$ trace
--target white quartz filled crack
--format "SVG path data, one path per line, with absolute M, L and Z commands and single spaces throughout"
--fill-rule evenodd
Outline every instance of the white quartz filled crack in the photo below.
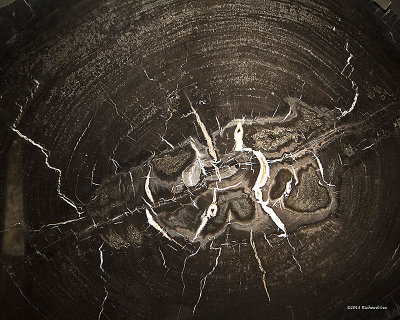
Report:
M 237 125 L 235 130 L 234 135 L 235 144 L 234 151 L 242 151 L 243 149 L 243 128 L 242 123 L 240 119 L 237 120 Z
M 299 180 L 296 172 L 293 166 L 294 165 L 291 165 L 292 173 L 293 171 L 293 176 L 295 180 L 295 186 L 297 186 L 299 182 Z
M 4 233 L 17 227 L 24 226 L 25 226 L 25 223 L 21 222 L 17 222 L 19 223 L 16 223 L 12 225 L 9 226 L 9 227 L 2 230 L 0 230 L 0 234 L 3 233 Z
M 147 219 L 150 226 L 151 226 L 161 233 L 165 238 L 181 247 L 182 247 L 178 242 L 171 238 L 165 230 L 156 222 L 148 209 L 146 208 L 145 210 Z
M 193 241 L 195 241 L 199 235 L 206 225 L 209 219 L 209 218 L 206 213 L 208 211 L 204 211 L 204 212 L 201 217 L 201 223 L 197 230 L 193 239 Z
M 304 86 L 306 82 L 303 80 L 302 79 L 303 82 L 301 88 L 301 93 L 299 97 L 299 100 L 301 100 L 303 96 L 304 88 Z
M 104 261 L 103 250 L 102 250 L 104 243 L 102 243 L 98 250 L 99 250 L 100 260 L 99 269 L 100 267 L 101 274 L 100 278 L 104 281 L 105 285 L 104 286 L 105 296 L 102 302 L 100 309 L 100 311 L 98 316 L 98 320 L 100 320 L 102 315 L 104 311 L 104 306 L 107 299 L 109 293 L 106 286 L 106 280 L 103 276 L 107 274 L 103 266 Z
M 235 188 L 242 184 L 242 182 L 239 182 L 233 185 L 221 188 L 218 187 L 212 188 L 209 189 L 219 191 L 224 191 Z
M 202 131 L 203 135 L 206 140 L 208 148 L 209 153 L 212 158 L 215 161 L 213 162 L 218 162 L 217 154 L 216 154 L 211 137 L 210 136 L 207 131 L 206 127 L 203 122 L 202 122 L 200 117 L 196 110 L 194 108 L 189 98 L 187 97 L 188 100 L 193 113 L 195 115 L 197 123 L 200 127 Z
M 166 267 L 166 262 L 165 257 L 161 249 L 161 247 L 159 247 L 159 251 L 161 255 L 163 263 L 163 267 L 166 269 L 168 269 L 167 265 Z
M 277 226 L 277 227 L 283 231 L 283 234 L 278 235 L 278 237 L 287 237 L 287 233 L 286 228 L 284 224 L 280 219 L 272 208 L 268 206 L 268 202 L 262 202 L 264 203 L 260 203 L 264 211 L 270 216 L 273 221 Z
M 286 184 L 284 192 L 279 199 L 276 200 L 273 206 L 275 206 L 277 202 L 278 203 L 279 203 L 281 207 L 284 206 L 283 200 L 289 197 L 289 196 L 292 190 L 292 186 L 293 178 L 291 178 Z
M 341 119 L 353 111 L 357 103 L 359 95 L 359 88 L 355 81 L 353 81 L 350 77 L 354 70 L 354 68 L 351 64 L 350 60 L 354 57 L 352 53 L 349 51 L 348 46 L 348 41 L 346 41 L 346 45 L 345 48 L 349 56 L 345 65 L 341 73 L 341 74 L 347 78 L 346 79 L 350 80 L 352 84 L 352 88 L 355 92 L 355 93 L 352 104 L 351 105 L 348 109 L 343 111 L 341 108 L 337 108 L 341 113 L 341 115 L 336 119 L 340 120 Z M 345 71 L 348 67 L 351 68 L 349 73 L 346 77 Z
M 166 143 L 173 151 L 175 148 L 171 143 L 162 136 L 160 136 L 162 141 Z
M 289 180 L 286 184 L 285 190 L 283 196 L 285 198 L 287 198 L 290 194 L 292 190 L 292 183 L 293 179 L 291 177 L 290 182 Z
M 354 57 L 352 53 L 348 50 L 348 41 L 346 41 L 345 49 L 348 54 L 349 52 L 349 56 L 346 62 L 346 64 L 343 68 L 341 72 L 342 75 L 344 75 L 344 73 L 348 66 L 349 68 L 350 66 L 351 70 L 350 72 L 346 77 L 346 78 L 350 77 L 353 71 L 354 71 L 354 67 L 352 66 L 350 60 Z
M 15 278 L 15 274 L 12 272 L 6 267 L 7 268 L 5 268 L 11 279 L 14 285 L 18 290 L 27 303 L 40 314 L 44 318 L 43 314 L 40 311 L 36 306 L 32 304 L 32 303 L 23 292 L 21 288 L 16 282 L 14 279 Z
M 110 162 L 111 160 L 114 166 L 114 174 L 116 175 L 118 171 L 119 167 L 120 169 L 121 167 L 118 162 L 114 159 L 110 157 Z
M 142 68 L 144 72 L 144 73 L 148 80 L 153 81 L 154 81 L 154 79 L 149 77 L 149 76 L 146 69 L 142 66 Z
M 264 155 L 259 151 L 253 151 L 253 153 L 257 158 L 260 164 L 260 169 L 259 174 L 255 183 L 252 189 L 254 191 L 255 197 L 258 202 L 262 208 L 270 217 L 277 226 L 277 227 L 283 231 L 283 236 L 287 236 L 286 228 L 284 224 L 272 208 L 268 206 L 270 200 L 264 201 L 261 188 L 265 185 L 268 179 L 270 174 L 269 165 Z
M 220 136 L 222 136 L 222 129 L 219 121 L 217 117 L 215 117 L 217 123 L 218 129 Z
M 291 105 L 287 114 L 285 116 L 280 122 L 282 122 L 286 121 L 286 120 L 292 113 L 292 107 Z
M 91 186 L 96 185 L 94 186 L 99 186 L 100 184 L 94 182 L 94 173 L 96 168 L 97 162 L 96 162 L 93 167 L 91 172 L 91 176 L 90 178 L 91 182 Z
M 129 136 L 129 134 L 133 129 L 134 126 L 132 124 L 130 119 L 123 113 L 119 110 L 116 103 L 109 96 L 109 94 L 106 90 L 106 95 L 109 101 L 110 101 L 114 108 L 117 115 L 122 119 L 129 125 L 130 129 L 126 135 L 124 136 Z M 115 151 L 114 149 L 114 151 L 113 154 Z M 118 147 L 118 144 L 117 145 Z
M 263 201 L 263 197 L 261 188 L 264 187 L 270 175 L 270 172 L 269 165 L 264 155 L 259 151 L 254 151 L 253 149 L 253 153 L 257 158 L 260 164 L 260 170 L 255 183 L 252 189 L 254 192 L 256 200 L 258 200 L 261 204 Z
M 399 244 L 395 250 L 393 254 L 391 259 L 393 260 L 397 253 L 400 247 L 400 242 Z
M 57 193 L 60 198 L 69 205 L 75 209 L 79 216 L 81 216 L 83 212 L 80 211 L 75 203 L 68 197 L 63 193 L 61 191 L 61 182 L 62 172 L 60 169 L 53 166 L 49 164 L 50 151 L 45 148 L 45 147 L 34 141 L 25 135 L 20 132 L 15 126 L 15 122 L 14 125 L 10 127 L 15 133 L 23 139 L 36 147 L 40 149 L 40 151 L 44 154 L 45 158 L 45 163 L 48 168 L 56 172 L 58 176 L 57 183 Z
M 340 154 L 338 152 L 338 158 L 341 165 L 342 166 L 343 166 L 343 162 Z
M 301 273 L 303 273 L 302 268 L 300 264 L 297 259 L 296 259 L 294 255 L 292 255 L 292 257 L 296 263 Z
M 218 253 L 216 257 L 214 266 L 213 267 L 209 273 L 208 272 L 202 280 L 201 278 L 200 285 L 200 291 L 199 296 L 194 307 L 192 312 L 192 316 L 193 316 L 197 307 L 199 302 L 200 302 L 207 279 L 215 270 L 217 268 L 222 249 L 221 247 L 217 248 L 213 248 L 211 242 L 210 249 L 217 250 L 218 250 Z
M 102 315 L 104 311 L 104 306 L 109 294 L 109 293 L 106 287 L 104 287 L 104 290 L 106 294 L 102 302 L 100 312 L 98 316 L 98 320 L 100 320 Z
M 195 237 L 194 235 L 193 241 L 196 240 L 199 235 L 206 225 L 209 219 L 210 219 L 216 216 L 218 209 L 218 207 L 216 201 L 217 201 L 216 197 L 216 193 L 217 189 L 215 187 L 213 195 L 213 200 L 211 204 L 210 204 L 208 208 L 202 215 L 201 219 L 201 223 L 199 227 L 196 232 Z
M 131 184 L 133 194 L 135 197 L 135 191 L 133 177 L 131 171 L 129 171 L 129 173 Z
M 102 274 L 106 274 L 106 272 L 104 268 L 103 267 L 104 260 L 103 251 L 102 249 L 104 245 L 104 243 L 102 243 L 98 250 L 99 250 L 100 258 L 100 262 L 99 267 L 102 273 Z
M 63 225 L 65 225 L 86 219 L 86 217 L 80 217 L 76 219 L 72 219 L 56 223 L 52 223 L 41 226 L 39 229 L 32 231 L 40 231 L 44 228 L 49 227 L 57 227 Z
M 202 160 L 201 159 L 201 155 L 192 138 L 190 142 L 190 143 L 193 150 L 195 151 L 196 155 L 196 159 L 200 166 L 201 170 L 204 175 L 206 175 L 206 173 L 204 165 Z
M 200 127 L 202 131 L 204 137 L 207 143 L 208 149 L 209 154 L 213 160 L 213 165 L 215 172 L 216 175 L 219 181 L 223 180 L 222 179 L 218 166 L 216 165 L 219 161 L 214 147 L 212 139 L 208 133 L 207 129 L 205 125 L 201 120 L 200 116 L 194 108 L 188 96 L 186 95 L 193 113 L 195 115 L 197 123 Z M 200 159 L 198 151 L 193 142 L 191 141 L 192 148 L 194 149 L 197 155 L 197 159 Z M 204 167 L 200 161 L 199 161 L 202 169 L 203 174 L 205 174 L 206 173 Z M 220 126 L 219 123 L 218 121 L 218 125 Z
M 199 246 L 197 250 L 193 253 L 189 255 L 184 259 L 183 266 L 181 273 L 182 288 L 181 305 L 179 310 L 177 319 L 181 318 L 180 317 L 180 314 L 183 303 L 183 299 L 186 286 L 185 287 L 184 277 L 184 273 L 187 261 L 194 256 L 197 255 L 200 250 L 201 247 Z
M 213 165 L 214 169 L 217 177 L 220 182 L 222 181 L 222 178 L 218 167 L 214 164 Z
M 290 194 L 292 190 L 292 184 L 293 178 L 291 178 L 290 181 L 287 182 L 286 185 L 284 193 L 282 196 L 285 198 L 287 198 Z
M 268 180 L 270 175 L 270 170 L 268 162 L 264 155 L 261 151 L 257 151 L 250 148 L 242 148 L 241 152 L 252 152 L 256 157 L 260 165 L 259 175 L 258 173 L 257 179 L 252 189 L 254 193 L 255 198 L 262 208 L 264 212 L 268 214 L 272 220 L 283 233 L 281 236 L 287 237 L 287 233 L 286 228 L 284 224 L 272 208 L 268 206 L 269 202 L 269 199 L 266 201 L 263 200 L 262 188 L 264 187 Z M 239 128 L 237 132 L 242 131 L 241 135 L 243 136 L 243 128 Z M 240 136 L 237 136 L 237 139 L 240 139 Z M 237 126 L 240 124 L 238 122 Z M 235 139 L 236 141 L 236 134 Z
M 27 0 L 23 0 L 26 5 L 26 7 L 27 5 L 29 9 L 34 16 L 34 12 L 33 9 L 31 5 Z M 37 81 L 36 79 L 35 81 Z
M 361 149 L 364 151 L 371 148 L 376 144 L 374 143 L 373 143 L 368 146 Z
M 280 106 L 280 104 L 279 102 L 272 116 L 272 120 L 274 118 Z
M 86 133 L 90 126 L 95 116 L 94 114 L 92 117 L 85 128 L 83 132 L 78 139 L 74 147 L 69 160 L 66 171 L 68 173 L 71 162 L 73 158 L 75 152 L 82 139 Z
M 153 198 L 152 193 L 150 189 L 150 184 L 151 166 L 149 170 L 149 171 L 146 177 L 145 186 L 145 192 L 149 200 L 154 204 L 155 202 Z
M 270 242 L 267 237 L 265 233 L 264 234 L 264 238 L 270 247 L 273 248 L 272 244 Z
M 271 301 L 269 293 L 267 288 L 266 281 L 266 272 L 263 267 L 260 259 L 257 252 L 255 243 L 253 237 L 253 232 L 251 229 L 250 234 L 250 243 L 252 247 L 255 257 L 258 263 L 259 268 L 262 273 L 262 277 L 263 285 L 269 301 Z
M 319 169 L 318 169 L 320 173 L 323 183 L 326 183 L 324 184 L 331 187 L 335 187 L 335 185 L 328 183 L 325 179 L 324 174 L 324 170 L 321 162 L 318 156 L 314 153 L 313 154 L 313 155 L 318 165 Z

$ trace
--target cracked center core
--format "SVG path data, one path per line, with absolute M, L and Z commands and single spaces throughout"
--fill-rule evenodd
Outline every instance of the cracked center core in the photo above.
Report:
M 335 186 L 325 180 L 324 170 L 321 161 L 316 153 L 323 145 L 324 139 L 320 139 L 310 147 L 310 143 L 305 137 L 311 132 L 316 130 L 315 123 L 319 126 L 319 130 L 329 130 L 330 116 L 289 97 L 287 101 L 290 108 L 287 116 L 246 120 L 234 119 L 217 131 L 210 132 L 202 121 L 199 111 L 192 107 L 192 112 L 203 134 L 195 138 L 190 137 L 177 146 L 170 145 L 171 149 L 152 156 L 140 165 L 132 167 L 102 183 L 89 207 L 89 211 L 93 217 L 115 215 L 123 205 L 130 212 L 146 210 L 147 222 L 171 240 L 181 238 L 194 242 L 199 242 L 203 245 L 221 235 L 230 227 L 238 231 L 227 243 L 241 242 L 242 231 L 262 232 L 266 235 L 276 234 L 285 236 L 301 226 L 324 220 L 336 207 Z

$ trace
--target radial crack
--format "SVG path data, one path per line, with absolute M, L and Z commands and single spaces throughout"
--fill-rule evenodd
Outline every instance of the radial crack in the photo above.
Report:
M 151 166 L 149 170 L 149 171 L 146 177 L 145 186 L 145 191 L 147 196 L 150 201 L 154 204 L 155 202 L 152 195 L 150 188 L 150 182 Z
M 209 135 L 205 126 L 196 110 L 194 108 L 188 96 L 186 95 L 187 98 L 190 104 L 192 111 L 196 118 L 196 120 L 202 131 L 203 135 L 206 140 L 207 143 L 210 156 L 213 158 L 214 162 L 218 162 L 217 154 L 216 154 L 211 137 Z
M 207 210 L 202 215 L 202 221 L 199 227 L 196 232 L 195 237 L 194 235 L 193 241 L 197 238 L 206 225 L 209 219 L 210 219 L 216 216 L 218 209 L 218 207 L 216 203 L 216 193 L 217 189 L 214 189 L 213 197 L 213 201 L 212 202 L 209 206 Z
M 173 242 L 179 246 L 182 247 L 179 243 L 170 237 L 164 229 L 162 229 L 160 225 L 156 222 L 148 209 L 146 207 L 145 212 L 146 210 L 146 216 L 149 224 L 162 234 L 163 236 L 172 242 Z
M 212 248 L 212 243 L 210 246 L 211 249 L 219 251 L 217 256 L 215 260 L 215 263 L 211 271 L 208 273 L 206 275 L 200 282 L 200 291 L 198 299 L 195 305 L 194 306 L 192 313 L 192 317 L 193 316 L 197 307 L 197 306 L 201 299 L 204 288 L 205 287 L 208 276 L 210 276 L 215 270 L 218 264 L 219 258 L 221 254 L 222 250 L 222 248 Z
M 82 212 L 78 209 L 77 205 L 68 197 L 63 193 L 61 191 L 61 182 L 62 172 L 60 169 L 53 166 L 49 164 L 50 151 L 45 148 L 45 147 L 34 141 L 25 135 L 23 134 L 13 125 L 11 128 L 15 133 L 26 141 L 30 143 L 40 149 L 40 150 L 45 156 L 45 163 L 48 168 L 54 171 L 58 174 L 57 187 L 57 192 L 59 197 L 69 205 L 75 209 L 75 210 L 80 217 L 83 212 Z
M 102 315 L 104 311 L 104 306 L 107 299 L 109 293 L 106 286 L 106 280 L 104 277 L 104 275 L 108 275 L 103 267 L 104 259 L 103 254 L 103 250 L 102 250 L 104 243 L 102 243 L 98 250 L 99 250 L 100 261 L 99 268 L 101 272 L 101 276 L 100 276 L 104 283 L 104 289 L 105 293 L 106 293 L 101 305 L 100 310 L 98 317 L 98 320 L 100 320 Z
M 328 186 L 333 187 L 335 187 L 336 186 L 327 182 L 326 181 L 324 175 L 324 170 L 321 162 L 317 155 L 314 153 L 312 153 L 318 165 L 320 174 L 323 182 Z
M 341 113 L 341 114 L 337 119 L 339 120 L 344 117 L 349 113 L 353 111 L 357 103 L 359 95 L 359 88 L 357 84 L 351 79 L 350 78 L 351 75 L 354 70 L 354 68 L 351 64 L 350 62 L 353 57 L 354 57 L 352 53 L 348 50 L 348 41 L 346 41 L 346 45 L 345 48 L 346 50 L 349 54 L 346 64 L 343 69 L 341 73 L 343 75 L 352 82 L 352 89 L 354 89 L 355 93 L 352 104 L 349 108 L 348 110 L 342 111 L 342 109 L 341 108 L 337 108 Z M 348 67 L 352 68 L 350 72 L 346 77 L 344 73 L 347 68 Z
M 250 243 L 254 252 L 255 257 L 258 263 L 259 268 L 262 273 L 262 279 L 265 291 L 267 295 L 269 301 L 271 301 L 269 293 L 267 288 L 266 281 L 265 276 L 266 278 L 266 273 L 263 267 L 260 259 L 258 255 L 253 237 L 253 232 L 251 229 L 250 234 Z
M 243 149 L 243 127 L 240 119 L 237 120 L 237 125 L 234 134 L 234 138 L 235 142 L 234 151 L 242 151 Z
M 182 288 L 181 305 L 179 309 L 177 320 L 178 319 L 180 318 L 181 309 L 183 304 L 183 299 L 186 286 L 185 287 L 184 277 L 184 273 L 187 261 L 192 257 L 196 255 L 200 250 L 201 247 L 199 246 L 197 250 L 193 253 L 187 256 L 184 261 L 183 266 L 181 273 L 181 279 L 183 287 Z

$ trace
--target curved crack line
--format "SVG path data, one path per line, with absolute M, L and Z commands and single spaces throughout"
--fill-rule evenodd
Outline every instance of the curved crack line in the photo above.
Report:
M 45 163 L 48 168 L 56 172 L 58 176 L 57 185 L 57 193 L 60 198 L 69 205 L 74 208 L 77 213 L 78 213 L 79 217 L 81 216 L 83 212 L 79 210 L 77 205 L 75 204 L 73 200 L 72 200 L 63 193 L 61 191 L 61 182 L 62 172 L 60 169 L 53 166 L 49 164 L 50 151 L 45 148 L 45 147 L 34 141 L 25 135 L 23 134 L 22 134 L 14 125 L 10 127 L 12 131 L 13 131 L 20 137 L 31 144 L 40 149 L 40 150 L 45 156 Z
M 192 313 L 192 318 L 194 314 L 199 302 L 200 302 L 204 288 L 205 287 L 208 276 L 210 276 L 215 270 L 218 265 L 219 260 L 222 250 L 222 248 L 221 247 L 217 248 L 213 248 L 211 242 L 210 248 L 213 250 L 217 250 L 219 251 L 217 256 L 215 260 L 215 263 L 213 267 L 210 272 L 206 274 L 206 275 L 200 282 L 200 291 L 198 299 L 195 305 L 194 306 Z
M 266 272 L 263 267 L 260 259 L 257 252 L 255 243 L 253 237 L 253 232 L 251 229 L 250 234 L 250 243 L 254 252 L 255 257 L 258 263 L 259 268 L 262 273 L 262 279 L 265 291 L 267 295 L 269 301 L 271 301 L 270 295 L 267 288 L 266 281 L 265 276 L 266 278 Z

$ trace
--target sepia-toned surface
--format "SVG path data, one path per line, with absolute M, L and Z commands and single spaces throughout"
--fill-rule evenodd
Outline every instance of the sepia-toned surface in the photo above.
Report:
M 399 82 L 400 58 L 395 33 L 392 40 L 384 37 L 361 1 L 164 1 L 70 1 L 50 14 L 28 3 L 25 9 L 32 13 L 32 29 L 23 28 L 13 38 L 10 24 L 4 23 L 0 82 L 2 187 L 2 267 L 17 294 L 4 309 L 9 318 L 46 319 L 393 319 L 399 315 L 400 267 L 400 187 L 400 135 Z M 22 200 L 14 218 L 5 219 L 12 189 Z M 28 311 L 16 317 L 18 308 L 12 308 L 20 293 Z M 9 175 L 14 171 L 23 178 L 10 190 Z M 349 310 L 348 306 L 382 306 L 384 310 Z M 21 245 L 15 249 L 6 244 L 14 234 Z

